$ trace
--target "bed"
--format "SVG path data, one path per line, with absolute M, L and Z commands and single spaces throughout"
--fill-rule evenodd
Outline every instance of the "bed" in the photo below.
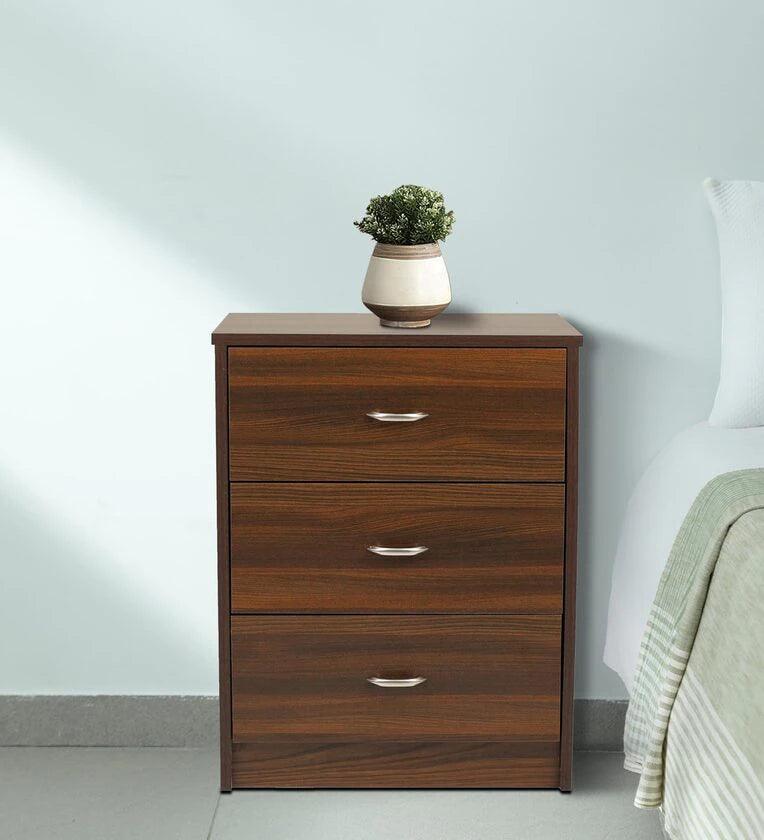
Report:
M 635 803 L 638 807 L 660 808 L 667 836 L 673 840 L 715 840 L 764 838 L 764 428 L 728 429 L 701 423 L 681 433 L 660 453 L 640 481 L 629 504 L 615 562 L 604 660 L 620 675 L 631 695 L 624 736 L 625 767 L 640 774 Z
M 630 693 L 624 733 L 624 767 L 640 774 L 634 805 L 662 810 L 665 832 L 671 840 L 764 840 L 764 328 L 764 182 L 705 180 L 704 187 L 717 227 L 721 257 L 722 327 L 720 379 L 709 421 L 683 431 L 659 454 L 640 481 L 629 504 L 615 560 L 604 659 L 620 676 Z
M 724 473 L 751 468 L 764 468 L 764 427 L 733 429 L 712 426 L 705 422 L 693 426 L 677 435 L 651 463 L 633 493 L 626 512 L 614 565 L 604 660 L 620 677 L 630 692 L 638 660 L 640 645 L 654 598 L 675 538 L 692 504 L 705 485 L 715 477 Z

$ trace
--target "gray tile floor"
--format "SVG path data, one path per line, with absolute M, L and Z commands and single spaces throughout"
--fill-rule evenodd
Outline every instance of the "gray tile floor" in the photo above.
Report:
M 216 755 L 207 750 L 84 748 L 0 748 L 0 836 L 6 840 L 190 840 L 421 840 L 660 840 L 662 835 L 656 813 L 636 810 L 631 804 L 636 778 L 622 770 L 620 755 L 601 753 L 577 754 L 574 793 L 567 796 L 554 791 L 401 792 L 240 792 L 219 797 L 216 788 Z

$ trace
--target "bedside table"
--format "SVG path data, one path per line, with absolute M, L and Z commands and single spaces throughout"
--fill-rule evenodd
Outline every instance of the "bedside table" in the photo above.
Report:
M 571 765 L 576 559 L 578 382 L 579 333 L 557 315 L 443 315 L 423 330 L 390 330 L 368 315 L 295 315 L 230 314 L 213 333 L 216 356 L 221 742 L 221 788 L 571 788 Z

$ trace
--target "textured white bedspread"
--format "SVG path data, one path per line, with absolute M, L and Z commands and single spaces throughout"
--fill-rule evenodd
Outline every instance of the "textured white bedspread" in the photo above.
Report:
M 627 507 L 614 565 L 604 658 L 605 663 L 618 673 L 630 693 L 643 634 L 659 581 L 677 533 L 696 496 L 709 480 L 720 474 L 734 470 L 764 467 L 764 427 L 737 429 L 713 427 L 704 422 L 681 432 L 659 453 L 638 483 Z

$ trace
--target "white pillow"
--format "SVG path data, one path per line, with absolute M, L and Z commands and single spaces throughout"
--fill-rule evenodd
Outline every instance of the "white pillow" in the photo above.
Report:
M 764 426 L 764 183 L 752 181 L 717 181 L 708 178 L 703 184 L 717 224 L 721 262 L 722 336 L 720 381 L 709 421 L 710 425 L 736 428 Z

